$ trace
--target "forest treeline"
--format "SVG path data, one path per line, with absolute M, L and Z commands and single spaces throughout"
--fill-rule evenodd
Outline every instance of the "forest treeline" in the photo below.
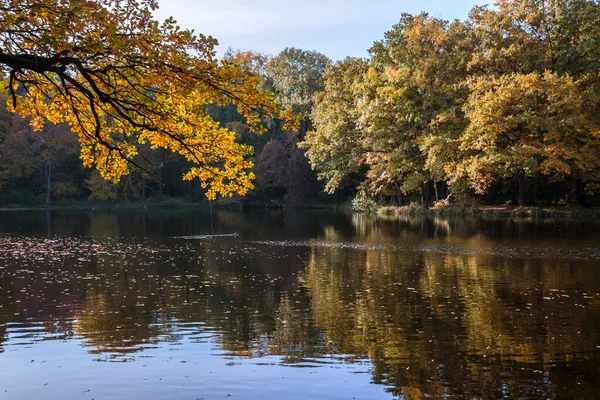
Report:
M 367 196 L 394 196 L 401 205 L 407 193 L 419 193 L 425 208 L 432 192 L 439 199 L 450 194 L 460 197 L 478 195 L 489 203 L 511 201 L 521 205 L 562 202 L 588 204 L 600 187 L 600 118 L 598 96 L 600 92 L 600 2 L 586 0 L 503 0 L 493 8 L 475 7 L 465 22 L 449 22 L 425 15 L 406 15 L 372 47 L 370 60 L 348 59 L 330 66 L 325 73 L 326 90 L 319 95 L 312 115 L 315 127 L 303 144 L 311 163 L 327 183 L 327 191 L 333 191 L 347 179 L 359 175 L 360 187 Z
M 197 180 L 183 180 L 182 176 L 195 164 L 181 155 L 161 148 L 155 149 L 149 144 L 139 146 L 130 173 L 117 183 L 105 180 L 96 169 L 82 167 L 79 138 L 66 124 L 54 125 L 47 122 L 39 132 L 33 129 L 28 120 L 7 111 L 7 94 L 0 92 L 0 205 L 22 206 L 69 205 L 88 200 L 95 202 L 135 202 L 156 200 L 161 203 L 182 204 L 172 199 L 183 199 L 186 203 L 206 200 L 206 191 Z M 234 201 L 260 205 L 301 207 L 307 205 L 330 202 L 340 202 L 341 197 L 325 195 L 302 150 L 297 145 L 299 138 L 306 134 L 309 123 L 308 117 L 299 123 L 296 131 L 286 131 L 284 122 L 265 117 L 264 124 L 266 131 L 260 135 L 252 132 L 252 128 L 238 111 L 236 104 L 207 106 L 209 115 L 222 126 L 235 133 L 238 144 L 251 146 L 254 150 L 252 156 L 255 190 L 244 197 L 235 197 Z M 299 116 L 310 113 L 312 106 L 312 96 L 323 88 L 323 74 L 330 60 L 320 53 L 290 48 L 273 57 L 250 52 L 226 52 L 225 63 L 242 64 L 246 74 L 261 75 L 261 88 L 286 94 L 277 96 L 281 103 L 297 112 Z
M 304 117 L 295 131 L 285 130 L 282 122 L 265 118 L 266 133 L 255 135 L 233 106 L 210 106 L 210 116 L 235 133 L 239 142 L 253 147 L 255 189 L 239 202 L 295 206 L 342 202 L 354 198 L 357 205 L 371 202 L 404 204 L 417 199 L 424 207 L 454 201 L 483 202 L 489 204 L 549 205 L 578 204 L 588 206 L 600 204 L 600 1 L 591 0 L 501 0 L 492 7 L 475 7 L 465 21 L 448 21 L 426 15 L 402 15 L 399 22 L 371 47 L 368 58 L 349 58 L 335 63 L 319 52 L 288 48 L 273 57 L 250 51 L 227 51 L 225 61 L 241 65 L 248 74 L 259 75 L 262 88 L 274 91 L 276 101 Z M 204 192 L 197 183 L 180 180 L 189 163 L 166 150 L 140 149 L 137 163 L 143 169 L 135 169 L 117 185 L 80 166 L 78 140 L 65 126 L 48 124 L 41 132 L 33 132 L 28 122 L 2 109 L 0 128 L 0 204 L 56 204 L 71 199 L 146 199 L 166 195 L 201 200 Z

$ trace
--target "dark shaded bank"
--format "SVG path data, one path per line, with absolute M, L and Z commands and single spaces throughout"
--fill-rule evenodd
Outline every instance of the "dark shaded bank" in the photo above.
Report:
M 304 202 L 293 206 L 273 200 L 258 199 L 252 196 L 243 198 L 238 196 L 231 198 L 220 198 L 210 202 L 205 196 L 177 197 L 164 195 L 150 197 L 144 200 L 139 198 L 110 200 L 66 200 L 46 206 L 38 202 L 31 203 L 19 201 L 0 203 L 0 210 L 43 210 L 47 209 L 54 210 L 78 210 L 83 209 L 87 210 L 100 209 L 166 209 L 207 208 L 240 210 L 249 209 L 297 209 L 301 210 L 322 209 L 332 210 L 337 209 L 351 210 L 352 206 L 350 200 Z
M 151 201 L 123 202 L 106 202 L 84 201 L 47 207 L 17 205 L 0 207 L 0 211 L 51 210 L 93 210 L 145 210 L 210 209 L 239 210 L 298 210 L 335 210 L 349 213 L 353 212 L 352 205 L 348 203 L 336 203 L 324 204 L 318 203 L 295 207 L 286 207 L 272 203 L 231 200 L 219 200 L 211 202 L 205 199 L 199 201 L 177 198 L 163 198 Z M 425 209 L 418 205 L 414 204 L 407 206 L 377 206 L 367 211 L 376 213 L 379 217 L 476 217 L 488 219 L 499 218 L 516 218 L 569 220 L 574 219 L 591 219 L 600 221 L 600 207 L 591 208 L 571 207 L 553 208 L 502 206 L 465 206 L 455 205 Z

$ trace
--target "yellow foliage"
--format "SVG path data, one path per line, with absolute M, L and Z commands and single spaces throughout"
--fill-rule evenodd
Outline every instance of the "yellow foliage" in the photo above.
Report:
M 180 154 L 194 166 L 183 177 L 189 180 L 198 178 L 210 198 L 246 193 L 252 186 L 251 162 L 246 159 L 252 149 L 236 142 L 234 133 L 221 126 L 206 113 L 206 106 L 234 103 L 254 132 L 262 132 L 261 117 L 280 111 L 272 99 L 272 93 L 258 89 L 259 78 L 230 62 L 218 62 L 215 58 L 215 39 L 180 29 L 171 18 L 160 25 L 151 15 L 157 5 L 155 1 L 113 0 L 83 1 L 24 0 L 8 2 L 0 11 L 0 34 L 3 45 L 0 55 L 0 74 L 8 76 L 9 104 L 12 111 L 31 118 L 31 126 L 39 130 L 47 120 L 55 124 L 65 122 L 79 135 L 82 163 L 88 167 L 95 166 L 105 179 L 116 182 L 127 173 L 140 144 L 148 143 L 153 148 L 164 148 Z
M 546 175 L 556 179 L 598 171 L 600 166 L 597 156 L 600 150 L 600 143 L 597 139 L 598 125 L 593 117 L 597 97 L 569 76 L 560 77 L 556 74 L 546 71 L 545 73 L 509 74 L 498 77 L 483 76 L 470 81 L 471 95 L 463 108 L 470 123 L 461 139 L 460 149 L 465 155 L 458 164 L 446 165 L 447 172 L 453 180 L 466 176 L 477 193 L 485 193 L 491 184 L 500 179 L 523 173 L 529 176 Z

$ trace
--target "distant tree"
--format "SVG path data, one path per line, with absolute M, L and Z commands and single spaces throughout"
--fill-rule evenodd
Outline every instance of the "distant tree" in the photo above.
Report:
M 287 167 L 289 154 L 285 145 L 281 140 L 271 139 L 265 145 L 258 157 L 255 169 L 259 186 L 263 190 L 268 192 L 269 197 L 274 198 L 282 198 L 285 194 L 285 189 L 288 179 L 288 174 Z
M 255 170 L 257 178 L 257 183 L 260 188 L 272 201 L 294 207 L 302 206 L 314 202 L 319 188 L 318 182 L 308 163 L 303 150 L 298 147 L 298 132 L 284 132 L 269 140 L 258 155 Z
M 44 172 L 46 189 L 45 204 L 49 207 L 53 194 L 56 198 L 75 197 L 79 194 L 79 189 L 73 180 L 76 175 L 78 156 L 80 152 L 77 135 L 71 132 L 66 124 L 55 125 L 47 123 L 41 131 L 31 133 L 37 137 L 39 142 L 39 158 L 38 162 Z M 68 171 L 65 177 L 65 168 Z
M 287 107 L 291 108 L 294 112 L 308 114 L 311 112 L 314 103 L 313 98 L 316 93 L 324 89 L 324 81 L 323 74 L 330 60 L 324 55 L 315 51 L 308 51 L 295 48 L 286 48 L 276 56 L 272 57 L 266 64 L 265 69 L 265 74 L 270 80 L 278 102 Z
M 0 144 L 0 191 L 4 190 L 11 182 L 29 178 L 35 173 L 36 167 L 36 156 L 31 136 L 23 134 L 22 130 L 18 128 L 18 122 L 22 121 L 19 117 L 16 124 L 14 115 L 8 124 L 7 130 L 3 133 Z
M 88 189 L 90 193 L 89 198 L 91 200 L 102 200 L 100 201 L 115 200 L 117 197 L 116 188 L 117 186 L 113 183 L 102 178 L 102 177 L 98 171 L 93 171 L 91 175 L 85 180 L 85 185 Z
M 15 188 L 27 188 L 36 193 L 45 193 L 45 204 L 50 205 L 52 198 L 58 199 L 79 196 L 82 183 L 77 180 L 83 178 L 84 172 L 78 159 L 79 147 L 77 136 L 69 130 L 65 124 L 55 125 L 48 123 L 39 131 L 34 131 L 26 120 L 17 115 L 13 115 L 7 132 L 2 139 L 0 146 L 0 191 L 6 186 Z
M 266 69 L 267 65 L 272 58 L 271 56 L 263 54 L 259 52 L 249 50 L 247 51 L 234 51 L 231 47 L 224 53 L 223 59 L 239 66 L 246 72 L 253 75 L 258 76 L 262 78 L 266 78 Z
M 301 121 L 298 129 L 292 129 L 277 122 L 269 125 L 269 140 L 262 149 L 257 149 L 256 169 L 257 181 L 264 193 L 277 202 L 281 201 L 290 206 L 300 206 L 313 201 L 319 189 L 315 176 L 308 163 L 304 149 L 298 148 L 298 142 L 303 139 L 311 125 L 310 114 L 314 105 L 314 96 L 324 88 L 323 72 L 330 61 L 327 57 L 315 51 L 308 51 L 292 48 L 286 48 L 282 52 L 266 61 L 258 55 L 250 53 L 242 53 L 238 55 L 238 60 L 250 60 L 245 63 L 256 67 L 250 68 L 255 73 L 263 74 L 263 85 L 273 90 L 278 102 L 297 113 Z

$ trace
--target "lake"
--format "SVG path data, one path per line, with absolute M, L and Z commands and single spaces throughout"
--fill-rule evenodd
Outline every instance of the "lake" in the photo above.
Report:
M 600 224 L 589 221 L 531 221 L 464 219 L 380 219 L 361 214 L 296 211 L 214 211 L 213 219 L 208 210 L 149 210 L 83 211 L 0 211 L 0 399 L 276 399 L 556 398 L 600 399 Z

